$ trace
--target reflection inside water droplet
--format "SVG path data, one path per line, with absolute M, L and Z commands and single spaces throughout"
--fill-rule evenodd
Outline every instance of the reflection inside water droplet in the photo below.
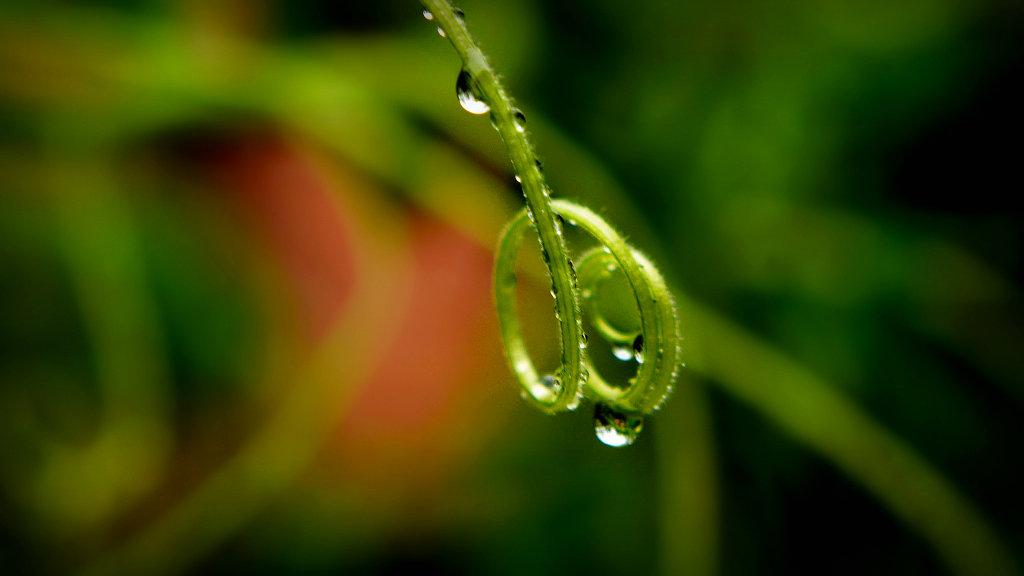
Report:
M 616 344 L 611 347 L 612 354 L 617 359 L 621 361 L 629 361 L 634 359 L 634 352 L 631 346 L 624 344 Z
M 518 132 L 522 133 L 525 132 L 526 126 L 526 119 L 525 115 L 522 111 L 518 109 L 513 109 L 513 116 L 514 124 Z
M 462 69 L 458 76 L 456 86 L 456 91 L 460 105 L 468 112 L 479 115 L 486 113 L 490 110 L 490 106 L 485 102 L 473 77 L 466 69 Z
M 551 374 L 546 374 L 540 379 L 540 383 L 543 387 L 546 394 L 553 395 L 557 395 L 561 388 L 561 382 L 559 378 Z
M 603 404 L 596 404 L 595 409 L 594 421 L 595 429 L 595 434 L 599 441 L 609 446 L 616 447 L 627 446 L 634 443 L 643 428 L 643 417 L 619 412 Z
M 639 334 L 633 342 L 632 347 L 633 356 L 637 362 L 642 364 L 644 361 L 644 354 L 643 350 L 644 342 L 643 334 Z

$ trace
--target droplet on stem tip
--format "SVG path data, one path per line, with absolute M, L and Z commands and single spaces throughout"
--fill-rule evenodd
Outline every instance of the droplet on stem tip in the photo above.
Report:
M 595 407 L 594 422 L 595 434 L 599 441 L 609 446 L 616 447 L 628 446 L 635 442 L 643 428 L 643 420 L 642 416 L 624 413 L 599 403 Z

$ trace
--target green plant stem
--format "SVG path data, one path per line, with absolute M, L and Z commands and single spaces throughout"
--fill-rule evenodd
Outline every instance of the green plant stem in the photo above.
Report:
M 498 246 L 495 269 L 495 299 L 507 356 L 529 402 L 549 413 L 575 408 L 583 391 L 591 399 L 626 413 L 647 414 L 657 409 L 670 392 L 679 364 L 679 327 L 673 298 L 659 272 L 647 258 L 632 248 L 612 227 L 589 209 L 563 200 L 552 201 L 522 118 L 460 18 L 446 0 L 422 0 L 429 20 L 435 21 L 459 55 L 475 89 L 489 106 L 493 123 L 504 142 L 526 198 L 526 208 L 506 227 Z M 579 226 L 598 241 L 604 248 L 591 250 L 579 259 L 580 276 L 587 278 L 585 294 L 593 295 L 608 275 L 621 272 L 629 282 L 639 311 L 641 330 L 637 341 L 643 344 L 647 361 L 640 363 L 636 377 L 625 386 L 612 385 L 601 378 L 585 355 L 586 337 L 582 328 L 577 272 L 569 256 L 558 215 Z M 556 380 L 541 378 L 528 355 L 516 315 L 516 256 L 529 219 L 536 231 L 549 276 L 559 326 L 561 365 Z M 600 335 L 618 343 L 623 335 L 595 324 Z
M 584 336 L 574 273 L 564 238 L 561 233 L 552 208 L 547 187 L 536 155 L 525 130 L 520 130 L 516 124 L 516 108 L 483 53 L 478 47 L 462 21 L 446 0 L 423 0 L 422 4 L 431 14 L 435 23 L 442 29 L 461 59 L 464 69 L 471 75 L 484 99 L 488 103 L 493 122 L 506 147 L 515 172 L 520 178 L 528 211 L 532 217 L 550 278 L 559 325 L 561 364 L 558 374 L 561 386 L 555 388 L 553 396 L 532 393 L 538 406 L 549 412 L 557 412 L 573 407 L 578 401 L 585 377 L 583 348 Z M 546 388 L 534 370 L 519 372 L 520 378 L 528 377 L 527 389 L 538 393 Z

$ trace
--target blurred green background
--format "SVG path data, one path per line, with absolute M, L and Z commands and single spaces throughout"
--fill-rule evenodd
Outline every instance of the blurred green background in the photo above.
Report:
M 679 294 L 687 364 L 675 395 L 631 449 L 609 449 L 594 440 L 589 407 L 569 416 L 546 417 L 522 403 L 502 355 L 490 294 L 491 254 L 499 229 L 522 202 L 489 121 L 463 113 L 453 93 L 459 61 L 411 0 L 12 1 L 0 4 L 0 572 L 7 574 L 603 574 L 1015 574 L 1024 563 L 1024 472 L 1019 445 L 1024 436 L 1024 311 L 1020 209 L 1024 9 L 1019 2 L 930 0 L 808 2 L 464 1 L 468 24 L 524 110 L 554 192 L 597 209 L 654 258 Z M 554 365 L 551 309 L 537 255 L 527 253 L 521 311 L 540 358 Z M 625 377 L 630 367 L 597 359 Z

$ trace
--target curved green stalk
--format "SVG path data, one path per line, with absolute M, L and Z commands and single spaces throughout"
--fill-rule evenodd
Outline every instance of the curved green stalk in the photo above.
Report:
M 632 421 L 637 432 L 643 421 L 636 419 L 657 409 L 671 390 L 679 363 L 679 333 L 674 301 L 660 274 L 647 258 L 629 246 L 613 228 L 589 209 L 564 200 L 552 201 L 541 169 L 525 129 L 525 116 L 516 108 L 464 24 L 462 15 L 445 0 L 423 0 L 425 18 L 438 24 L 438 31 L 448 38 L 464 63 L 458 84 L 460 101 L 467 95 L 474 100 L 466 110 L 476 113 L 490 111 L 492 121 L 503 141 L 526 198 L 526 206 L 505 229 L 498 246 L 495 269 L 495 296 L 501 331 L 510 365 L 522 388 L 524 398 L 543 411 L 551 413 L 574 409 L 583 395 L 613 410 L 609 413 L 610 425 L 620 428 Z M 636 376 L 625 386 L 616 386 L 601 379 L 586 356 L 586 337 L 582 327 L 577 271 L 568 253 L 558 216 L 580 226 L 604 247 L 587 253 L 577 261 L 584 295 L 593 295 L 607 276 L 621 270 L 634 293 L 640 316 L 641 332 L 628 336 L 646 351 Z M 541 376 L 530 360 L 515 312 L 516 255 L 528 222 L 534 226 L 549 275 L 559 329 L 561 364 L 556 375 Z M 598 334 L 614 342 L 622 340 L 624 335 L 597 321 Z
M 589 377 L 586 388 L 587 395 L 594 400 L 622 412 L 646 414 L 656 410 L 671 390 L 678 364 L 678 326 L 673 298 L 662 277 L 645 256 L 629 246 L 619 234 L 591 210 L 566 200 L 552 200 L 551 206 L 555 213 L 594 237 L 603 246 L 586 252 L 579 260 L 579 282 L 585 300 L 593 297 L 601 283 L 612 274 L 621 271 L 631 286 L 640 315 L 643 349 L 649 358 L 640 364 L 637 375 L 629 387 L 619 387 L 603 381 L 588 359 L 585 372 Z M 525 208 L 508 224 L 500 239 L 495 266 L 495 292 L 499 321 L 508 356 L 514 371 L 527 392 L 528 399 L 535 395 L 528 387 L 537 374 L 528 356 L 517 319 L 515 289 L 516 282 L 515 267 L 518 249 L 528 221 Z M 610 336 L 596 324 L 601 336 Z M 629 334 L 628 341 L 636 340 L 636 334 Z M 613 332 L 611 339 L 618 340 Z
M 584 337 L 574 275 L 566 245 L 552 210 L 549 195 L 538 160 L 525 131 L 517 127 L 519 112 L 514 106 L 487 60 L 470 35 L 461 18 L 446 0 L 423 0 L 428 16 L 442 29 L 463 62 L 463 72 L 468 73 L 471 86 L 489 106 L 491 117 L 506 147 L 515 172 L 518 176 L 526 199 L 527 211 L 533 221 L 548 270 L 558 319 L 561 354 L 561 365 L 556 375 L 545 379 L 538 376 L 535 370 L 516 371 L 534 404 L 546 411 L 552 413 L 574 408 L 578 403 L 584 380 Z

